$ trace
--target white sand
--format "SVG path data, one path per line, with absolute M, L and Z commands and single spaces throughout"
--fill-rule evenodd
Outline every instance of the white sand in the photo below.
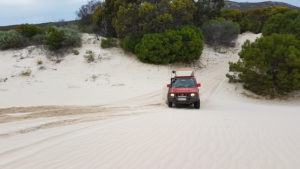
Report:
M 0 107 L 55 105 L 78 105 L 102 105 L 91 107 L 49 107 L 8 110 L 0 111 L 0 168 L 7 169 L 51 169 L 55 168 L 64 169 L 83 169 L 87 168 L 104 169 L 297 169 L 300 165 L 300 100 L 280 101 L 255 100 L 242 95 L 243 90 L 237 85 L 228 84 L 225 75 L 228 71 L 228 61 L 236 61 L 242 43 L 247 39 L 252 41 L 261 35 L 246 33 L 239 36 L 237 48 L 226 49 L 226 53 L 217 53 L 213 49 L 206 47 L 203 53 L 201 62 L 195 64 L 197 79 L 202 83 L 201 92 L 201 110 L 186 108 L 168 108 L 164 103 L 165 86 L 169 82 L 170 72 L 173 68 L 185 67 L 181 65 L 159 66 L 140 63 L 133 56 L 129 56 L 119 49 L 104 50 L 99 48 L 99 42 L 91 35 L 84 35 L 84 46 L 80 50 L 80 56 L 68 55 L 59 65 L 45 59 L 45 52 L 36 48 L 27 58 L 28 49 L 4 51 L 0 51 L 0 79 L 9 78 L 4 82 L 0 82 Z M 83 57 L 86 50 L 92 50 L 103 59 L 91 64 L 86 63 Z M 21 77 L 17 75 L 25 69 L 31 69 L 33 74 L 29 77 Z M 42 60 L 46 70 L 38 70 L 37 60 Z M 91 78 L 95 74 L 97 78 Z

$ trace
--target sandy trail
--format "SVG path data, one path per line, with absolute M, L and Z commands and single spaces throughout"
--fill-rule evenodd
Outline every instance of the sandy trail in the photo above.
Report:
M 300 140 L 298 124 L 300 117 L 297 113 L 297 107 L 288 112 L 282 113 L 282 109 L 276 111 L 268 106 L 260 106 L 254 114 L 250 111 L 239 112 L 225 112 L 205 110 L 200 112 L 192 109 L 180 109 L 154 108 L 151 113 L 104 123 L 99 122 L 86 124 L 72 126 L 72 130 L 68 127 L 62 127 L 58 129 L 49 129 L 45 131 L 21 136 L 22 140 L 42 138 L 42 134 L 48 133 L 44 139 L 0 154 L 2 168 L 105 168 L 109 169 L 118 168 L 145 168 L 158 169 L 168 168 L 172 169 L 181 168 L 261 168 L 294 168 L 300 165 L 298 159 L 300 153 L 298 144 Z M 267 108 L 273 112 L 263 112 Z M 11 137 L 6 139 L 15 142 Z M 48 136 L 56 133 L 53 137 Z
M 216 53 L 207 47 L 203 54 L 204 60 L 194 65 L 203 65 L 202 69 L 196 69 L 196 78 L 202 83 L 201 92 L 201 111 L 190 108 L 167 108 L 164 98 L 166 90 L 164 86 L 168 83 L 170 72 L 174 67 L 148 66 L 140 63 L 132 58 L 124 58 L 124 54 L 116 58 L 111 58 L 109 67 L 104 62 L 100 68 L 95 67 L 91 71 L 102 71 L 103 79 L 89 85 L 96 96 L 85 97 L 90 93 L 84 93 L 82 87 L 71 84 L 74 88 L 68 89 L 80 94 L 89 101 L 96 102 L 98 98 L 106 97 L 115 98 L 108 100 L 98 100 L 102 106 L 48 106 L 0 109 L 0 169 L 25 169 L 40 168 L 83 169 L 87 168 L 108 169 L 266 169 L 294 169 L 299 168 L 300 146 L 300 129 L 299 124 L 300 118 L 299 109 L 300 101 L 296 100 L 292 102 L 255 100 L 241 96 L 236 90 L 234 86 L 227 83 L 225 75 L 228 70 L 228 61 L 236 60 L 238 51 L 242 43 L 247 39 L 253 40 L 261 35 L 245 34 L 240 36 L 237 47 L 225 53 Z M 93 40 L 89 39 L 84 43 L 93 44 Z M 73 98 L 72 102 L 65 102 L 74 104 L 79 102 Z M 95 90 L 99 91 L 103 96 L 98 96 Z M 116 69 L 111 71 L 111 66 L 115 65 Z M 113 49 L 112 54 L 116 54 L 119 52 Z M 73 78 L 83 79 L 77 76 L 71 78 L 71 83 Z M 74 64 L 70 59 L 66 61 Z M 89 71 L 83 75 L 90 75 Z M 38 96 L 34 94 L 33 99 Z M 54 99 L 50 102 L 56 103 Z M 82 67 L 86 65 L 76 65 Z

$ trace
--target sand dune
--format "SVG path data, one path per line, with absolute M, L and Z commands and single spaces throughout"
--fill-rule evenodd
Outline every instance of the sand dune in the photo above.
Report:
M 31 47 L 23 50 L 0 51 L 0 79 L 8 79 L 0 83 L 0 118 L 0 169 L 51 169 L 56 168 L 65 169 L 215 169 L 297 169 L 300 165 L 300 138 L 299 115 L 300 100 L 278 101 L 259 100 L 247 97 L 239 86 L 228 84 L 225 75 L 228 71 L 228 62 L 237 60 L 239 51 L 244 41 L 248 39 L 252 41 L 261 35 L 246 33 L 239 36 L 236 48 L 224 49 L 219 53 L 205 46 L 201 60 L 191 64 L 177 64 L 165 66 L 158 66 L 141 63 L 133 57 L 116 48 L 105 50 L 99 48 L 99 43 L 93 35 L 84 35 L 84 47 L 77 49 L 82 53 L 78 56 L 68 54 L 61 63 L 57 64 L 45 58 L 45 50 Z M 169 81 L 171 69 L 189 67 L 195 68 L 197 79 L 202 83 L 201 92 L 201 109 L 197 110 L 190 108 L 166 108 L 165 99 L 166 85 Z M 87 50 L 93 50 L 98 59 L 96 63 L 87 64 L 83 56 Z M 29 69 L 33 72 L 29 77 L 19 76 L 20 72 Z M 41 70 L 36 64 L 37 60 L 43 60 L 43 66 L 47 69 Z

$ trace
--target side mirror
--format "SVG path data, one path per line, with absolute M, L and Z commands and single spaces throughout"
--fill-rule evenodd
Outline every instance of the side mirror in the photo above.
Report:
M 201 84 L 199 83 L 197 83 L 197 87 L 201 87 Z
M 169 84 L 166 86 L 169 88 L 172 86 Z

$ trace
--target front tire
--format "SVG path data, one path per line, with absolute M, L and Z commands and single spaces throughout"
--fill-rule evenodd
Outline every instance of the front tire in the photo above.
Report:
M 168 107 L 171 108 L 173 107 L 173 103 L 172 102 L 168 102 Z
M 200 109 L 200 100 L 194 103 L 194 108 L 196 109 Z

